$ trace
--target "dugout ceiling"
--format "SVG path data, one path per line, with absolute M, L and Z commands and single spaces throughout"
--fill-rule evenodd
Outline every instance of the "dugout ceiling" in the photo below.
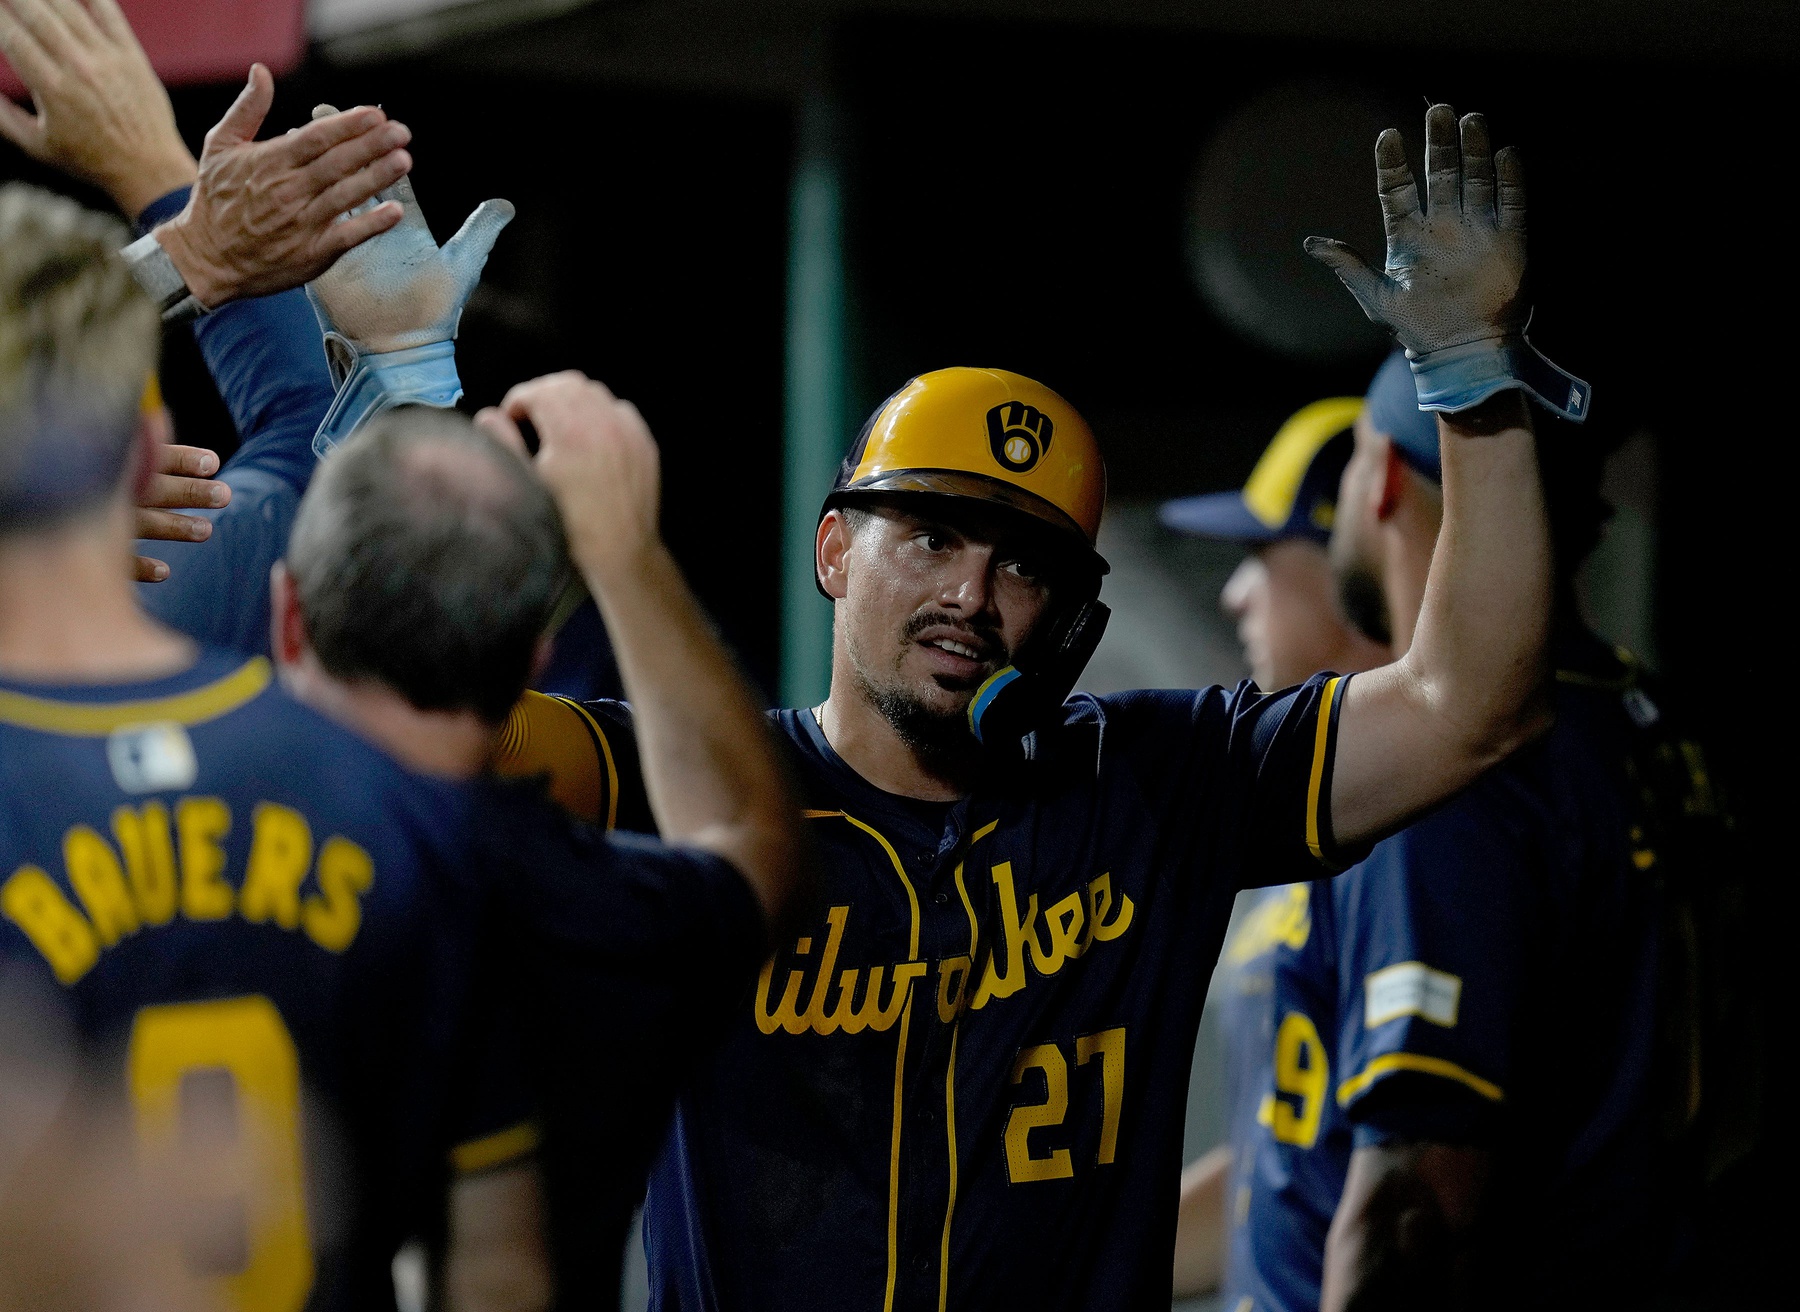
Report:
M 1237 35 L 1553 55 L 1773 62 L 1800 56 L 1800 8 L 1786 0 L 1645 0 L 1512 0 L 1502 5 L 1483 0 L 1284 0 L 1280 3 L 1245 3 L 1241 0 L 480 0 L 458 5 L 436 0 L 313 0 L 313 32 L 328 59 L 353 62 L 433 51 L 454 62 L 475 62 L 488 71 L 785 96 L 805 86 L 813 33 L 838 21 L 862 16 L 1006 20 L 1219 32 Z

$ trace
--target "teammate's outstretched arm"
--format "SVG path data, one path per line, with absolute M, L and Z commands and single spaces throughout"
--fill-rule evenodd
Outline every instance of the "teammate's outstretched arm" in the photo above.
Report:
M 33 157 L 103 188 L 133 221 L 155 200 L 185 185 L 194 188 L 185 208 L 155 232 L 192 294 L 208 309 L 242 297 L 266 295 L 308 282 L 355 245 L 401 222 L 400 205 L 382 204 L 346 220 L 340 217 L 404 176 L 411 167 L 408 129 L 372 106 L 353 109 L 264 142 L 254 140 L 273 101 L 273 78 L 263 65 L 253 65 L 244 91 L 208 136 L 196 163 L 176 130 L 170 102 L 115 0 L 0 0 L 0 49 L 34 95 L 35 116 L 0 97 L 0 133 Z
M 1395 663 L 1350 679 L 1341 709 L 1330 797 L 1333 839 L 1345 848 L 1378 837 L 1458 790 L 1548 726 L 1546 651 L 1552 601 L 1551 543 L 1530 415 L 1514 380 L 1499 378 L 1492 364 L 1519 350 L 1526 314 L 1523 180 L 1519 160 L 1510 150 L 1491 153 L 1485 120 L 1437 104 L 1426 118 L 1426 195 L 1423 210 L 1399 133 L 1389 130 L 1378 139 L 1375 156 L 1388 242 L 1387 270 L 1375 273 L 1342 244 L 1311 237 L 1307 249 L 1335 270 L 1373 320 L 1392 329 L 1413 359 L 1422 390 L 1438 362 L 1433 384 L 1471 382 L 1462 399 L 1486 396 L 1468 408 L 1438 413 L 1442 461 L 1443 517 L 1413 644 Z
M 575 371 L 521 383 L 476 421 L 522 454 L 525 449 L 516 421 L 529 419 L 541 442 L 535 465 L 561 510 L 572 557 L 600 606 L 633 714 L 646 791 L 663 840 L 709 850 L 731 862 L 750 883 L 771 922 L 778 921 L 810 867 L 810 848 L 797 801 L 764 714 L 716 636 L 659 534 L 660 474 L 657 446 L 637 408 Z

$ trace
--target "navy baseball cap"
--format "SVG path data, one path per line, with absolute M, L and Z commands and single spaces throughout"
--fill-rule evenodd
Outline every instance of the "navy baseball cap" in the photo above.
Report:
M 1399 454 L 1411 467 L 1434 481 L 1441 482 L 1441 459 L 1436 414 L 1419 409 L 1414 376 L 1404 351 L 1396 350 L 1387 358 L 1374 377 L 1365 399 L 1371 426 L 1391 440 Z
M 1255 545 L 1290 538 L 1302 538 L 1323 544 L 1329 540 L 1340 478 L 1352 452 L 1352 428 L 1365 403 L 1360 398 L 1342 397 L 1319 400 L 1299 410 L 1281 426 L 1240 491 L 1206 494 L 1164 502 L 1159 514 L 1162 524 L 1176 532 L 1206 538 Z

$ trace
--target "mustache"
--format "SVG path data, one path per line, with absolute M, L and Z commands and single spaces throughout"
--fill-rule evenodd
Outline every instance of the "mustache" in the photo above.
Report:
M 968 636 L 971 643 L 986 654 L 1006 658 L 1011 656 L 996 625 L 972 624 L 965 619 L 940 611 L 924 611 L 913 616 L 904 627 L 902 635 L 904 641 L 912 641 L 928 629 L 941 627 L 955 630 Z

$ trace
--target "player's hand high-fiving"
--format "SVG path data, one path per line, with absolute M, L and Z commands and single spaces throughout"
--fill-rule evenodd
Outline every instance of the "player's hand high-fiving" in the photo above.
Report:
M 1376 142 L 1377 182 L 1387 241 L 1386 269 L 1376 273 L 1351 247 L 1330 238 L 1308 237 L 1305 248 L 1341 278 L 1370 320 L 1391 330 L 1413 363 L 1422 409 L 1452 411 L 1468 408 L 1502 390 L 1521 388 L 1566 419 L 1583 420 L 1590 400 L 1587 385 L 1544 360 L 1523 338 L 1530 308 L 1526 293 L 1525 193 L 1522 163 L 1516 149 L 1492 150 L 1485 117 L 1472 113 L 1458 121 L 1450 105 L 1433 105 L 1426 116 L 1426 187 L 1423 207 L 1400 132 L 1385 130 Z

